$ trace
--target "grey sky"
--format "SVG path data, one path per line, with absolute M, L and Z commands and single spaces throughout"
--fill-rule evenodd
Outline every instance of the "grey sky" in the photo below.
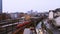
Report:
M 53 9 L 60 8 L 60 0 L 3 0 L 3 12 L 5 12 L 9 11 L 9 13 L 14 12 L 18 12 L 16 11 L 21 12 L 26 12 L 32 9 L 32 10 L 36 11 L 37 9 L 38 12 L 42 12 L 47 11 L 51 9 Z

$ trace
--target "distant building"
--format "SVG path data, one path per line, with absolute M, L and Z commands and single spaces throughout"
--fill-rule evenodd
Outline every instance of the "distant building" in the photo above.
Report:
M 2 12 L 2 0 L 0 0 L 0 15 Z
M 20 18 L 24 16 L 24 13 L 19 13 L 18 16 L 18 18 Z
M 47 16 L 49 16 L 49 12 L 45 12 L 45 14 L 44 12 L 45 16 L 49 17 Z
M 16 13 L 10 13 L 11 19 L 15 19 L 18 18 L 18 14 Z
M 33 10 L 31 10 L 26 13 L 30 14 L 33 14 Z

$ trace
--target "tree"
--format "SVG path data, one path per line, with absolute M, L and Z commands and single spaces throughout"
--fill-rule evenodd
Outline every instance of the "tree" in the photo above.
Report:
M 6 13 L 2 13 L 2 20 L 5 20 L 6 18 Z

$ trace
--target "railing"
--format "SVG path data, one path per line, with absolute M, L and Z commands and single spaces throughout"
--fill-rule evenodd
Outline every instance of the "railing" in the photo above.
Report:
M 7 21 L 5 22 L 0 23 L 0 34 L 11 34 L 16 30 L 16 26 L 21 23 L 23 22 L 19 22 L 17 21 L 15 22 Z
M 15 30 L 16 30 L 17 23 L 13 23 L 15 24 L 10 24 L 1 26 L 0 29 L 0 34 L 9 34 L 9 31 L 11 33 Z

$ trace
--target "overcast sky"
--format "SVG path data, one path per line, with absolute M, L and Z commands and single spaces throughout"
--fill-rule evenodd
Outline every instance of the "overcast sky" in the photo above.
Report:
M 60 0 L 5 0 L 1 1 L 3 2 L 2 6 L 3 4 L 3 12 L 7 12 L 8 10 L 8 13 L 17 12 L 26 12 L 30 10 L 32 10 L 40 12 L 45 12 L 51 9 L 53 9 L 60 8 Z

